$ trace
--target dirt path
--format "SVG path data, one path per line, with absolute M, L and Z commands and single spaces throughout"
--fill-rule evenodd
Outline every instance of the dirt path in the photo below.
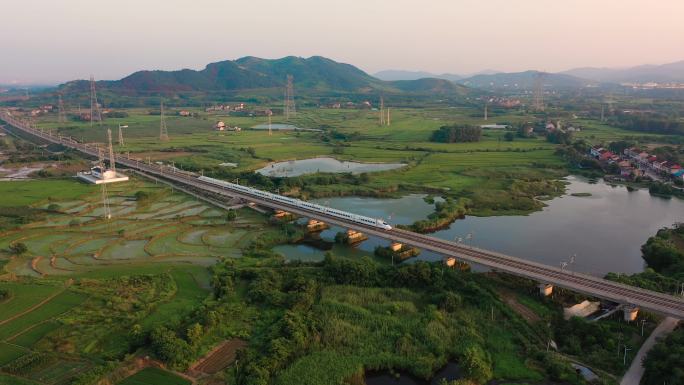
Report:
M 1 321 L 0 322 L 0 327 L 4 324 L 8 323 L 20 317 L 33 311 L 42 306 L 51 300 L 58 295 L 65 291 L 67 289 L 63 289 L 49 296 L 37 304 L 5 320 Z
M 526 306 L 517 301 L 515 294 L 506 290 L 501 289 L 497 291 L 505 303 L 509 306 L 518 314 L 525 319 L 528 323 L 535 323 L 540 321 L 540 317 L 530 309 Z

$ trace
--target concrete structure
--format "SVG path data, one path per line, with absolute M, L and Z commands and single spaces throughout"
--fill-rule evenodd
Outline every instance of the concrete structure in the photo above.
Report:
M 114 170 L 104 169 L 100 166 L 98 166 L 91 168 L 91 171 L 87 172 L 78 172 L 77 175 L 78 178 L 88 183 L 97 184 L 104 184 L 128 181 L 129 177 L 124 174 L 118 172 Z
M 348 229 L 346 233 L 347 238 L 349 243 L 355 243 L 368 239 L 363 233 L 352 229 Z
M 623 308 L 624 316 L 624 320 L 628 322 L 634 321 L 637 318 L 639 309 L 637 306 L 626 306 Z
M 584 318 L 596 312 L 600 309 L 600 301 L 592 302 L 585 300 L 582 302 L 567 308 L 563 308 L 564 318 L 567 320 L 573 317 L 579 317 Z
M 549 284 L 539 284 L 538 287 L 542 296 L 550 296 L 553 292 L 553 285 Z
M 306 229 L 309 231 L 318 231 L 323 230 L 329 228 L 329 227 L 325 222 L 315 219 L 311 219 L 307 222 Z
M 509 128 L 509 126 L 508 125 L 492 124 L 487 124 L 483 125 L 480 125 L 480 128 L 484 129 L 488 129 L 501 130 Z
M 555 267 L 475 247 L 395 228 L 386 230 L 329 215 L 325 213 L 270 200 L 224 188 L 199 180 L 197 174 L 166 167 L 162 165 L 148 164 L 139 160 L 122 157 L 116 160 L 121 166 L 129 167 L 174 183 L 189 186 L 200 191 L 227 198 L 238 198 L 257 203 L 261 206 L 285 210 L 297 215 L 314 219 L 318 221 L 364 232 L 366 234 L 404 243 L 463 261 L 541 282 L 548 286 L 544 291 L 553 290 L 553 286 L 559 286 L 580 293 L 632 306 L 681 319 L 684 318 L 684 299 L 607 280 L 578 272 L 571 272 Z M 37 129 L 15 118 L 6 110 L 0 110 L 0 118 L 13 127 L 40 140 L 58 144 L 75 149 L 91 156 L 98 156 L 97 147 L 77 142 L 70 138 L 54 136 Z

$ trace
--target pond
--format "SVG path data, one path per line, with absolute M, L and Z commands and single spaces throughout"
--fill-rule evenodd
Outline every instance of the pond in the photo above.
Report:
M 392 373 L 388 372 L 372 373 L 366 374 L 365 379 L 366 385 L 437 385 L 445 381 L 453 381 L 459 379 L 461 376 L 460 370 L 457 364 L 453 362 L 449 362 L 447 365 L 435 373 L 432 379 L 428 380 L 420 379 L 404 373 Z
M 411 224 L 418 218 L 423 218 L 434 211 L 434 205 L 426 202 L 424 198 L 428 195 L 422 194 L 412 194 L 399 198 L 338 197 L 311 200 L 316 203 L 334 208 L 352 211 L 371 217 L 385 217 L 394 224 Z M 318 249 L 305 243 L 295 245 L 280 245 L 273 248 L 273 250 L 283 255 L 287 260 L 318 261 L 323 260 L 326 251 Z M 375 247 L 379 245 L 386 246 L 387 240 L 371 237 L 369 239 L 353 247 L 335 245 L 331 251 L 335 255 L 351 257 L 372 256 Z M 334 241 L 335 233 L 346 230 L 339 227 L 334 226 L 321 232 L 321 238 L 328 241 Z M 436 202 L 442 198 L 435 198 Z M 300 221 L 305 224 L 306 219 Z
M 348 161 L 340 161 L 336 159 L 327 157 L 317 157 L 308 159 L 277 162 L 268 165 L 255 171 L 263 175 L 274 177 L 291 177 L 320 172 L 329 173 L 347 173 L 358 174 L 368 172 L 385 171 L 400 168 L 405 166 L 405 164 L 397 163 L 364 163 Z
M 301 128 L 293 125 L 287 124 L 277 124 L 273 123 L 275 124 L 271 124 L 271 130 L 286 131 L 305 131 L 320 132 L 323 130 L 315 129 Z M 253 126 L 252 129 L 259 130 L 269 130 L 269 124 L 258 124 L 260 125 Z
M 456 221 L 447 229 L 431 234 L 442 239 L 454 240 L 459 237 L 465 239 L 468 233 L 474 234 L 470 242 L 476 246 L 559 267 L 561 261 L 569 261 L 569 255 L 576 254 L 575 263 L 567 268 L 601 277 L 609 272 L 636 273 L 644 270 L 640 248 L 642 244 L 659 229 L 684 219 L 684 200 L 653 197 L 644 189 L 630 192 L 623 186 L 612 186 L 602 181 L 592 184 L 582 178 L 568 177 L 567 195 L 545 202 L 549 205 L 542 210 L 526 216 L 468 217 Z M 433 206 L 424 202 L 421 195 L 411 195 L 398 199 L 382 199 L 349 197 L 322 199 L 315 202 L 364 215 L 387 219 L 390 224 L 409 223 L 424 218 L 433 210 Z M 374 237 L 357 246 L 358 250 L 371 253 L 376 245 L 388 245 L 388 241 Z M 424 251 L 415 260 L 438 260 L 442 256 Z M 341 228 L 332 228 L 321 233 L 323 238 L 331 240 Z M 590 196 L 572 196 L 571 193 L 590 193 Z

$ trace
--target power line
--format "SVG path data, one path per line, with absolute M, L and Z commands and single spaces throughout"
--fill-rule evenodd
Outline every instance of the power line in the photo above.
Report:
M 108 142 L 109 162 L 110 169 L 115 172 L 116 172 L 116 164 L 113 149 L 112 136 L 111 129 L 107 128 Z
M 58 93 L 58 123 L 65 123 L 66 121 L 66 114 L 65 112 L 64 105 L 61 93 Z
M 296 109 L 294 99 L 293 76 L 288 74 L 286 78 L 287 80 L 285 92 L 284 108 L 284 112 L 285 118 L 289 120 L 290 117 L 296 117 Z
M 169 141 L 169 137 L 164 114 L 164 108 L 163 101 L 161 101 L 160 104 L 160 137 L 160 141 Z
M 91 74 L 90 81 L 90 117 L 91 129 L 93 126 L 93 122 L 96 121 L 101 122 L 101 115 L 100 108 L 97 97 L 94 78 Z

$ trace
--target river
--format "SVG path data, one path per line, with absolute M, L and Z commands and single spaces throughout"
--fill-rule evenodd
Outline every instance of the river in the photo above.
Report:
M 644 189 L 630 192 L 623 186 L 612 186 L 602 181 L 593 184 L 582 178 L 569 176 L 566 195 L 550 200 L 543 210 L 524 216 L 468 217 L 456 221 L 447 229 L 431 234 L 442 239 L 454 240 L 460 237 L 476 246 L 555 266 L 564 261 L 569 262 L 571 255 L 576 255 L 574 264 L 567 266 L 571 270 L 602 276 L 609 272 L 634 273 L 643 271 L 644 266 L 640 250 L 641 245 L 659 229 L 679 221 L 684 221 L 684 201 L 679 199 L 665 199 L 652 196 Z M 433 210 L 433 206 L 423 201 L 422 196 L 416 194 L 397 199 L 382 199 L 350 197 L 319 199 L 318 203 L 364 215 L 386 218 L 391 224 L 408 223 L 424 218 Z M 352 251 L 355 255 L 370 254 L 376 245 L 387 245 L 388 241 L 372 237 Z M 292 259 L 296 259 L 297 249 L 308 246 L 281 246 L 279 251 Z M 305 259 L 314 260 L 323 258 L 323 251 L 310 249 Z M 438 260 L 441 256 L 424 251 L 416 260 Z M 331 240 L 340 228 L 333 228 L 322 233 L 323 238 Z M 590 193 L 592 196 L 572 196 L 571 193 Z M 470 241 L 466 240 L 468 233 L 473 234 Z

